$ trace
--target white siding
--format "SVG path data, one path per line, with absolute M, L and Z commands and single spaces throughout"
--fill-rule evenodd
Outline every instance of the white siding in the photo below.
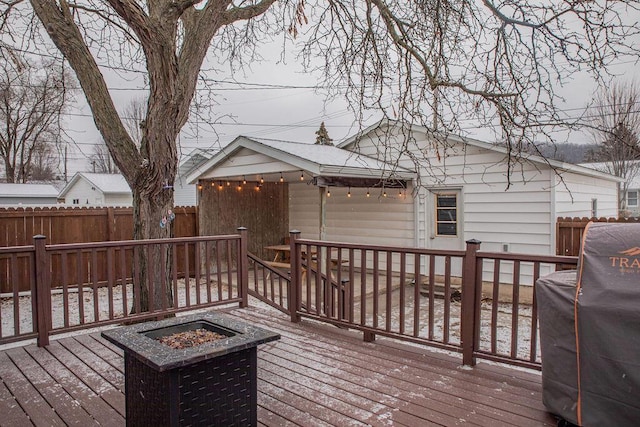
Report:
M 119 207 L 130 206 L 132 205 L 132 194 L 107 194 L 101 205 L 111 206 L 115 206 Z
M 264 173 L 275 173 L 287 171 L 291 169 L 291 165 L 273 158 L 253 151 L 245 148 L 242 148 L 232 157 L 223 162 L 213 170 L 201 176 L 200 179 L 209 179 L 213 178 L 239 176 L 245 175 L 247 180 L 258 180 L 259 176 L 255 174 L 256 169 Z
M 411 196 L 398 196 L 398 190 L 391 189 L 387 193 L 387 197 L 383 197 L 378 190 L 370 189 L 370 197 L 366 197 L 367 188 L 351 188 L 351 197 L 347 197 L 348 188 L 340 187 L 331 187 L 331 196 L 326 199 L 326 239 L 330 241 L 411 247 L 415 246 L 414 235 L 414 204 Z M 320 211 L 320 194 L 317 187 L 304 184 L 291 184 L 289 185 L 290 205 L 290 228 L 300 230 L 303 238 L 315 238 L 319 237 Z
M 195 206 L 197 203 L 197 184 L 189 184 L 181 177 L 177 177 L 174 184 L 174 206 Z
M 556 177 L 557 184 L 556 189 L 556 210 L 558 216 L 569 217 L 591 217 L 591 213 L 592 199 L 597 199 L 597 203 L 598 207 L 597 212 L 597 217 L 617 217 L 617 186 L 616 182 L 606 181 L 602 179 L 580 175 L 573 173 L 566 173 L 562 175 L 562 182 L 559 177 Z
M 79 203 L 78 206 L 85 206 L 89 205 L 94 206 L 132 206 L 132 194 L 105 194 L 85 179 L 81 178 L 70 188 L 68 190 L 65 196 L 65 205 L 73 205 L 73 199 L 79 199 Z
M 549 172 L 531 164 L 524 163 L 513 177 L 509 189 L 505 172 L 504 155 L 469 145 L 463 146 L 459 144 L 440 150 L 441 160 L 437 159 L 434 150 L 429 170 L 423 167 L 421 171 L 423 188 L 419 193 L 417 201 L 419 215 L 417 229 L 419 233 L 418 243 L 427 247 L 436 248 L 428 236 L 434 214 L 434 199 L 431 190 L 451 188 L 462 189 L 462 203 L 461 216 L 464 240 L 475 239 L 482 241 L 482 250 L 502 251 L 504 243 L 509 245 L 509 251 L 542 254 L 552 254 L 556 246 L 551 240 L 551 229 L 555 223 L 552 214 Z M 378 151 L 371 143 L 360 141 L 359 150 L 373 156 Z M 415 135 L 423 148 L 429 146 L 425 136 Z M 410 167 L 407 163 L 403 161 L 403 166 Z
M 72 205 L 74 199 L 79 199 L 79 205 L 95 205 L 104 203 L 104 196 L 102 192 L 82 177 L 69 189 L 65 196 L 65 204 Z

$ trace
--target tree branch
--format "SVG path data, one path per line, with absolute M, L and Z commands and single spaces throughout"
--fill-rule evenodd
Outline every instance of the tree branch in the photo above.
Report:
M 32 6 L 53 41 L 74 70 L 92 111 L 95 124 L 106 140 L 113 144 L 112 154 L 120 170 L 138 170 L 142 160 L 132 140 L 126 131 L 119 116 L 108 91 L 105 81 L 79 30 L 74 21 L 66 0 L 59 0 L 59 5 L 50 0 L 30 0 Z

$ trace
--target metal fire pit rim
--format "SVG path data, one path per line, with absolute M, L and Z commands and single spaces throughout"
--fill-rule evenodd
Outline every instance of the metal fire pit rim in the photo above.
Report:
M 125 351 L 127 355 L 132 356 L 149 366 L 161 372 L 183 367 L 209 359 L 240 351 L 279 339 L 280 335 L 265 329 L 237 320 L 230 316 L 212 312 L 197 313 L 163 320 L 124 326 L 104 331 L 101 333 L 103 337 Z M 146 332 L 155 330 L 198 321 L 206 321 L 238 333 L 234 336 L 183 349 L 174 349 L 153 338 L 145 336 Z

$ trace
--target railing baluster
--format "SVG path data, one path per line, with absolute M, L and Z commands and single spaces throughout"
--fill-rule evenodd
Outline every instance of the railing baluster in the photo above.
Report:
M 443 334 L 443 343 L 449 344 L 450 340 L 450 328 L 451 306 L 451 256 L 445 256 L 445 266 L 444 289 L 444 307 Z
M 514 261 L 513 282 L 512 307 L 511 342 L 511 358 L 517 358 L 518 342 L 519 315 L 520 273 L 520 260 Z
M 388 332 L 392 330 L 391 322 L 392 306 L 392 291 L 393 293 L 392 284 L 392 251 L 386 251 L 386 264 L 385 268 L 386 288 L 386 300 L 385 313 L 386 317 L 385 326 L 385 330 Z
M 400 325 L 399 332 L 400 334 L 404 334 L 405 330 L 405 311 L 406 303 L 405 292 L 406 270 L 406 254 L 403 252 L 400 253 L 400 276 L 399 305 L 399 321 Z
M 434 340 L 435 330 L 434 326 L 435 306 L 435 255 L 429 255 L 429 274 L 428 291 L 429 295 L 428 330 L 428 340 Z
M 420 291 L 421 285 L 421 256 L 418 254 L 414 254 L 414 305 L 413 328 L 413 336 L 418 338 L 420 329 L 420 305 L 421 297 Z
M 491 339 L 491 352 L 495 354 L 497 351 L 497 339 L 498 317 L 499 306 L 500 290 L 500 270 L 501 264 L 500 260 L 496 259 L 495 258 L 494 263 L 492 291 L 493 291 L 492 296 L 491 323 L 490 327 L 491 327 L 490 335 Z
M 535 289 L 535 284 L 537 280 L 540 276 L 540 262 L 535 262 L 534 264 L 532 298 L 532 304 L 531 308 L 532 312 L 531 321 L 530 344 L 530 349 L 529 362 L 536 362 L 537 358 L 537 333 L 538 329 L 537 306 L 537 301 Z

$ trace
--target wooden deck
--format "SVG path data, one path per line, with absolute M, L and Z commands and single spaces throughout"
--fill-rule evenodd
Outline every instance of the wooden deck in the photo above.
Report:
M 460 368 L 461 358 L 380 338 L 374 343 L 363 343 L 362 334 L 304 320 L 299 324 L 292 324 L 283 315 L 254 307 L 247 309 L 232 309 L 225 312 L 282 334 L 281 340 L 260 346 L 258 352 L 258 421 L 263 426 L 339 426 L 362 425 L 385 426 L 473 425 L 488 426 L 529 426 L 556 425 L 556 420 L 546 412 L 542 403 L 540 374 L 482 362 L 473 369 Z M 58 339 L 45 349 L 32 345 L 0 351 L 0 425 L 15 426 L 99 425 L 120 426 L 125 424 L 124 374 L 122 351 L 93 333 Z

